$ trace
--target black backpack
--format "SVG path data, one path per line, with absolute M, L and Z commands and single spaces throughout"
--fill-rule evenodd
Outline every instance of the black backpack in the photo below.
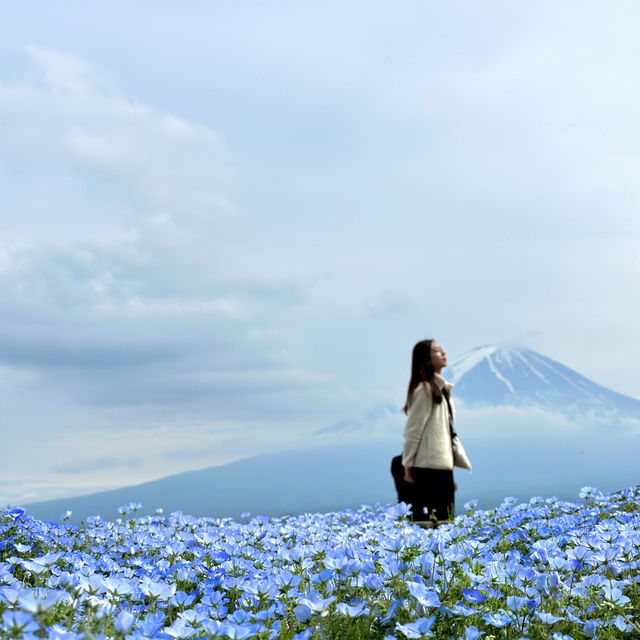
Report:
M 398 502 L 404 502 L 408 504 L 413 504 L 413 493 L 414 485 L 405 481 L 404 479 L 405 471 L 402 462 L 402 456 L 399 455 L 392 458 L 391 465 L 391 474 L 393 477 L 398 497 Z

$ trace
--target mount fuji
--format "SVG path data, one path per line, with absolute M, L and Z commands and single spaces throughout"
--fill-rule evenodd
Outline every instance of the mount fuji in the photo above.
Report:
M 509 346 L 487 345 L 472 349 L 449 365 L 445 374 L 455 385 L 455 400 L 465 407 L 493 406 L 536 407 L 545 410 L 558 411 L 572 417 L 583 415 L 605 418 L 629 418 L 640 421 L 640 400 L 633 398 L 598 385 L 564 365 L 522 346 Z

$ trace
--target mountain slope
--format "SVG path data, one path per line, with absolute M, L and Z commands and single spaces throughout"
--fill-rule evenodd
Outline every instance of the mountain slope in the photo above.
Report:
M 363 444 L 357 447 L 320 449 L 304 451 L 286 451 L 253 457 L 226 464 L 183 473 L 140 484 L 87 495 L 26 504 L 28 512 L 44 519 L 57 520 L 67 509 L 72 510 L 74 523 L 90 515 L 99 514 L 107 519 L 118 517 L 117 507 L 136 501 L 143 503 L 142 513 L 153 513 L 159 506 L 167 513 L 178 510 L 195 516 L 237 517 L 244 512 L 272 515 L 287 513 L 302 513 L 309 510 L 326 511 L 380 501 L 390 501 L 394 496 L 392 480 L 388 470 L 391 455 L 396 453 L 394 446 Z M 354 471 L 354 465 L 358 465 L 359 473 Z
M 472 349 L 451 364 L 445 373 L 456 384 L 455 398 L 467 406 L 479 405 L 496 406 L 533 406 L 566 413 L 574 416 L 580 414 L 594 414 L 600 416 L 614 416 L 640 419 L 640 401 L 598 385 L 566 366 L 524 347 L 503 347 L 495 345 L 488 345 Z

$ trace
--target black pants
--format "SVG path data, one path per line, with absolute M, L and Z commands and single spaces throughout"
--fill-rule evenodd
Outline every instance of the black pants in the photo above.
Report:
M 411 473 L 414 480 L 412 509 L 413 519 L 418 520 L 430 519 L 434 517 L 438 520 L 446 520 L 454 516 L 454 483 L 452 470 L 442 470 L 426 468 L 412 467 Z
M 454 488 L 453 471 L 413 467 L 412 473 L 415 483 L 408 483 L 403 480 L 404 472 L 401 455 L 392 458 L 391 471 L 394 480 L 399 502 L 404 502 L 412 505 L 412 520 L 427 520 L 433 513 L 438 520 L 445 520 L 454 515 Z

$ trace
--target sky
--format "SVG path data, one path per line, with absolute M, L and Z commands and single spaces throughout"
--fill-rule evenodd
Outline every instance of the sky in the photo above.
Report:
M 363 2 L 120 2 L 40 2 L 0 4 L 0 427 L 3 455 L 0 502 L 22 503 L 125 485 L 266 452 L 314 446 L 317 431 L 329 434 L 346 421 L 391 425 L 400 435 L 411 348 L 421 338 L 436 337 L 452 359 L 479 344 L 521 343 L 614 390 L 639 398 L 640 138 L 637 22 L 640 10 L 636 2 Z

